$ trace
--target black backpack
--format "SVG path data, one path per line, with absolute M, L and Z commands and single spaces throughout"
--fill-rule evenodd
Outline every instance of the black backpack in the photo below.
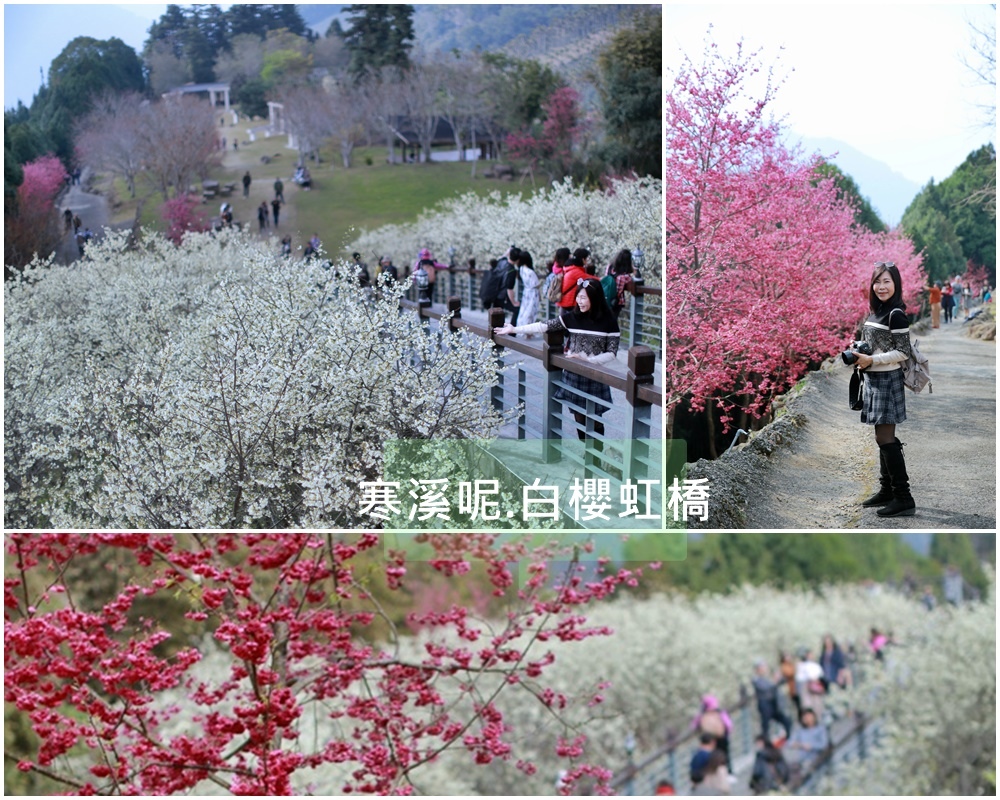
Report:
M 501 258 L 497 265 L 483 276 L 479 294 L 484 309 L 504 306 L 507 297 L 506 280 L 514 266 L 505 258 Z

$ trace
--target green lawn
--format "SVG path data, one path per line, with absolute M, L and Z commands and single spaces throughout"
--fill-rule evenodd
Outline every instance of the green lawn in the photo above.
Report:
M 491 162 L 479 161 L 475 180 L 471 177 L 472 162 L 433 162 L 429 164 L 387 164 L 385 146 L 355 149 L 351 169 L 343 169 L 339 153 L 332 148 L 322 150 L 320 162 L 307 162 L 314 188 L 306 192 L 291 181 L 298 153 L 286 147 L 286 137 L 273 137 L 246 144 L 242 140 L 238 151 L 228 148 L 221 164 L 210 176 L 221 183 L 239 182 L 248 169 L 252 178 L 249 198 L 244 198 L 241 184 L 230 199 L 236 219 L 257 231 L 256 209 L 261 202 L 272 200 L 274 178 L 282 177 L 286 202 L 280 220 L 280 233 L 292 232 L 294 247 L 302 246 L 313 233 L 318 233 L 328 253 L 335 254 L 362 230 L 376 228 L 386 224 L 412 222 L 422 212 L 442 200 L 471 191 L 483 196 L 497 189 L 504 193 L 531 193 L 532 185 L 482 178 Z M 121 204 L 111 211 L 115 222 L 134 219 L 136 201 L 129 201 L 122 181 L 115 180 L 115 193 Z M 157 214 L 163 197 L 156 191 L 144 203 L 142 223 L 163 230 Z M 218 216 L 221 197 L 201 206 L 210 216 Z M 229 141 L 241 128 L 226 128 Z M 150 191 L 148 185 L 140 178 L 140 193 Z M 266 165 L 261 159 L 265 156 L 271 159 Z
M 372 229 L 388 224 L 411 222 L 424 210 L 447 198 L 473 191 L 482 196 L 498 189 L 505 193 L 531 192 L 531 186 L 482 178 L 482 174 L 489 166 L 488 162 L 478 162 L 476 179 L 471 178 L 472 162 L 433 162 L 429 164 L 387 164 L 385 147 L 355 150 L 350 170 L 343 168 L 338 154 L 324 152 L 322 164 L 308 163 L 313 182 L 312 191 L 305 191 L 286 180 L 285 196 L 295 207 L 297 230 L 306 238 L 317 231 L 328 251 L 334 254 L 340 246 L 345 246 L 363 229 Z M 365 164 L 366 155 L 370 157 L 372 165 Z

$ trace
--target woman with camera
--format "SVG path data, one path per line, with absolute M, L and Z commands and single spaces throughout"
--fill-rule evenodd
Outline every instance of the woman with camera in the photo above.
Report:
M 902 364 L 910 355 L 909 325 L 902 297 L 901 276 L 893 262 L 876 262 L 870 283 L 869 302 L 871 313 L 862 330 L 862 341 L 870 347 L 855 347 L 850 351 L 863 375 L 861 422 L 873 425 L 880 455 L 880 489 L 861 504 L 866 507 L 881 506 L 876 513 L 883 517 L 915 515 L 915 503 L 910 492 L 902 444 L 895 434 L 895 426 L 906 419 Z

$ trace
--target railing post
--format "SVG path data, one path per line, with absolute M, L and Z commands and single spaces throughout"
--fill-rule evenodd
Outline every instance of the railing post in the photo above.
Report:
M 637 475 L 638 469 L 637 459 L 649 457 L 649 443 L 652 427 L 651 404 L 638 398 L 638 390 L 641 385 L 654 383 L 655 354 L 647 345 L 631 346 L 628 352 L 628 369 L 625 395 L 629 405 L 629 437 L 625 443 L 625 453 L 623 453 L 623 480 L 647 477 L 647 470 L 642 470 L 642 475 Z
M 497 308 L 487 310 L 487 333 L 490 340 L 494 342 L 495 350 L 502 363 L 503 359 L 503 347 L 497 343 L 493 331 L 494 327 L 502 327 L 504 323 L 504 314 L 503 309 Z M 499 411 L 503 411 L 504 383 L 504 372 L 500 370 L 497 374 L 497 383 L 491 388 L 490 397 L 493 408 Z
M 668 771 L 670 783 L 675 789 L 679 787 L 678 777 L 678 770 L 676 750 L 677 745 L 676 738 L 672 730 L 668 736 Z
M 596 423 L 599 417 L 597 413 L 599 405 L 596 401 L 588 397 L 585 401 L 586 409 L 584 423 L 585 432 L 584 445 L 584 479 L 594 477 L 593 470 L 598 468 L 601 460 L 597 453 L 603 453 L 604 441 L 596 437 Z
M 638 290 L 642 287 L 630 284 L 631 291 L 630 306 L 629 335 L 629 343 L 631 348 L 642 343 L 640 334 L 641 328 L 641 319 L 644 303 L 642 293 Z
M 447 301 L 447 311 L 452 315 L 448 325 L 449 330 L 453 331 L 457 329 L 456 321 L 461 319 L 461 310 L 462 306 L 460 297 L 456 296 L 450 296 Z
M 864 761 L 867 756 L 867 751 L 865 735 L 867 721 L 863 712 L 858 712 L 859 718 L 859 728 L 858 732 L 859 742 L 859 760 Z
M 554 383 L 559 376 L 559 368 L 552 364 L 552 356 L 563 354 L 563 332 L 559 329 L 544 332 L 542 339 L 542 365 L 546 372 L 543 385 L 542 414 L 543 463 L 552 463 L 558 460 L 558 453 L 552 442 L 562 438 L 562 425 L 559 416 L 561 402 L 555 398 L 558 386 Z
M 517 430 L 517 440 L 525 440 L 527 436 L 527 371 L 522 367 L 518 367 L 518 383 L 517 387 L 518 403 L 524 410 L 518 417 Z
M 753 747 L 753 739 L 749 695 L 746 686 L 740 683 L 741 727 L 744 754 L 752 751 Z

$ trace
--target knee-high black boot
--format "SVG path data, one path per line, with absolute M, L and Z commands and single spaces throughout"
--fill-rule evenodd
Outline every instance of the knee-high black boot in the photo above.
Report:
M 877 510 L 876 514 L 883 517 L 900 516 L 911 516 L 915 514 L 915 503 L 910 492 L 908 478 L 902 449 L 903 445 L 898 438 L 893 442 L 880 446 L 891 480 L 893 499 L 885 506 Z
M 884 505 L 890 502 L 893 497 L 891 481 L 885 458 L 884 451 L 879 447 L 880 474 L 879 478 L 880 488 L 876 493 L 861 503 L 862 507 L 871 507 Z

